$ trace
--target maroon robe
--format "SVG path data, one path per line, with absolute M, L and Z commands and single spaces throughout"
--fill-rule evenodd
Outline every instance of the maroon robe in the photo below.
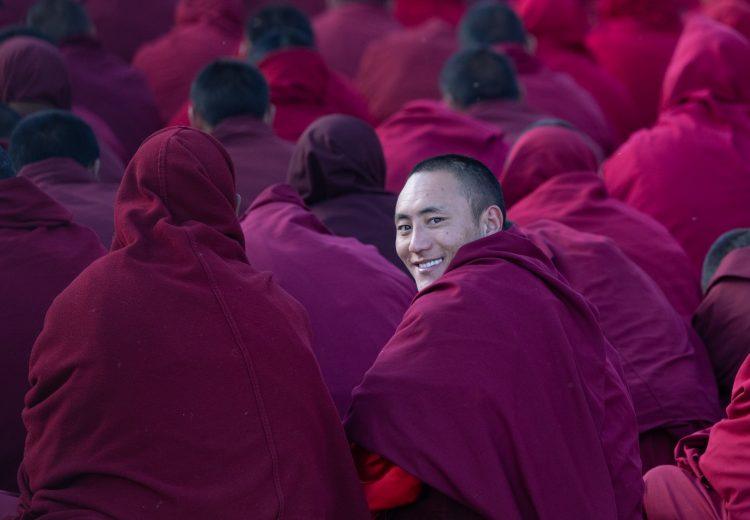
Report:
M 256 200 L 242 221 L 248 258 L 256 269 L 271 271 L 278 283 L 307 309 L 311 319 L 313 334 L 312 346 L 327 384 L 339 411 L 343 415 L 350 403 L 352 389 L 358 384 L 382 348 L 393 334 L 415 291 L 412 281 L 381 257 L 373 247 L 366 246 L 354 239 L 334 236 L 305 206 L 292 187 L 285 185 L 277 185 L 267 189 Z
M 204 66 L 221 57 L 236 55 L 242 35 L 245 10 L 242 0 L 179 0 L 175 17 L 175 26 L 165 35 L 141 47 L 133 59 L 133 65 L 144 73 L 154 94 L 161 118 L 165 121 L 169 120 L 188 97 L 191 84 L 195 77 Z
M 466 109 L 466 113 L 472 117 L 498 127 L 503 133 L 504 141 L 510 149 L 529 126 L 544 119 L 553 119 L 552 115 L 542 113 L 532 108 L 523 100 L 518 101 L 512 100 L 488 100 L 475 103 Z
M 722 400 L 726 404 L 729 400 L 733 383 L 740 366 L 750 353 L 750 248 L 740 248 L 729 253 L 723 260 L 709 283 L 704 299 L 698 308 L 693 319 L 694 326 L 707 345 Z
M 142 73 L 134 69 L 115 55 L 105 50 L 98 41 L 90 37 L 79 37 L 63 41 L 60 47 L 68 68 L 72 89 L 73 104 L 84 107 L 101 117 L 113 131 L 123 146 L 128 159 L 134 153 L 144 139 L 161 127 L 162 123 L 160 119 L 154 98 Z
M 689 323 L 676 312 L 656 284 L 621 252 L 611 240 L 600 236 L 576 231 L 562 224 L 542 219 L 523 228 L 527 235 L 544 251 L 571 286 L 597 308 L 599 320 L 604 334 L 618 353 L 623 367 L 624 378 L 632 397 L 641 436 L 641 459 L 643 472 L 671 458 L 674 445 L 685 435 L 713 424 L 721 415 L 716 386 L 705 347 L 692 330 Z M 668 437 L 673 442 L 653 444 L 650 439 Z
M 467 8 L 468 3 L 467 0 L 395 0 L 394 11 L 396 18 L 405 25 L 411 27 L 422 23 L 432 18 L 439 18 L 449 23 L 454 26 L 458 25 L 460 20 Z
M 4 253 L 0 257 L 0 290 L 3 300 L 0 328 L 0 396 L 0 425 L 0 489 L 17 491 L 16 475 L 21 461 L 26 432 L 21 419 L 23 399 L 28 387 L 28 361 L 32 346 L 43 325 L 44 316 L 53 299 L 87 266 L 106 252 L 93 231 L 73 223 L 71 214 L 24 177 L 0 180 L 0 247 Z
M 375 131 L 363 121 L 348 116 L 334 115 L 324 117 L 313 123 L 299 139 L 289 169 L 288 182 L 298 191 L 305 203 L 327 228 L 337 235 L 353 237 L 366 244 L 374 245 L 385 258 L 401 269 L 405 268 L 395 249 L 395 230 L 394 219 L 397 197 L 385 190 L 386 167 L 382 149 Z
M 21 25 L 25 24 L 27 11 L 37 0 L 3 0 L 0 4 L 0 27 L 11 25 Z
M 592 308 L 579 294 L 572 290 L 541 251 L 518 232 L 510 229 L 462 246 L 441 278 L 416 296 L 397 331 L 353 393 L 353 403 L 344 422 L 351 442 L 382 456 L 441 493 L 488 518 L 639 519 L 642 488 L 637 441 L 637 425 L 629 395 L 619 373 L 616 354 L 603 335 Z
M 310 349 L 308 320 L 303 309 L 266 274 L 259 273 L 247 263 L 242 232 L 235 214 L 234 177 L 230 158 L 214 139 L 193 129 L 177 128 L 154 134 L 142 145 L 129 166 L 117 198 L 116 236 L 111 252 L 84 271 L 53 303 L 31 355 L 29 374 L 31 389 L 26 396 L 23 418 L 28 434 L 19 480 L 22 488 L 21 509 L 28 517 L 54 516 L 159 519 L 212 518 L 302 518 L 367 519 L 365 505 L 341 426 Z
M 359 69 L 360 61 L 368 45 L 374 40 L 401 29 L 401 25 L 395 20 L 381 1 L 349 1 L 333 7 L 317 16 L 313 21 L 317 49 L 331 68 L 351 78 L 355 77 Z
M 747 38 L 750 38 L 750 3 L 745 0 L 714 0 L 704 5 L 704 13 L 715 20 L 735 29 Z
M 540 219 L 554 220 L 580 231 L 606 236 L 613 240 L 621 250 L 656 282 L 674 307 L 683 317 L 690 318 L 700 302 L 700 290 L 697 273 L 683 249 L 662 225 L 650 217 L 610 196 L 601 178 L 597 175 L 598 161 L 585 137 L 578 133 L 564 128 L 547 126 L 528 131 L 511 151 L 501 179 L 506 202 L 510 207 L 509 218 L 522 226 Z
M 496 127 L 449 108 L 441 102 L 425 100 L 410 102 L 376 129 L 382 144 L 387 166 L 386 188 L 395 194 L 401 191 L 413 167 L 420 161 L 442 154 L 459 154 L 469 156 L 482 162 L 499 178 L 507 152 L 502 131 Z
M 241 115 L 224 119 L 214 127 L 211 133 L 223 146 L 232 159 L 235 169 L 237 193 L 241 196 L 241 213 L 251 206 L 253 201 L 266 187 L 285 181 L 294 146 L 288 142 L 276 136 L 267 124 L 250 115 Z
M 370 111 L 376 122 L 381 122 L 399 110 L 407 102 L 420 99 L 440 99 L 441 95 L 438 83 L 439 76 L 445 62 L 458 48 L 453 28 L 444 21 L 433 19 L 419 26 L 390 34 L 370 44 L 362 57 L 356 81 L 358 87 L 368 100 Z
M 688 22 L 664 81 L 662 108 L 658 123 L 652 128 L 635 133 L 604 166 L 604 179 L 612 195 L 659 220 L 682 245 L 698 272 L 710 247 L 719 236 L 732 229 L 750 227 L 750 163 L 750 43 L 735 31 L 711 19 L 695 16 Z
M 111 244 L 114 231 L 114 214 L 113 207 L 117 186 L 110 183 L 98 182 L 93 173 L 71 158 L 51 158 L 27 165 L 18 172 L 18 176 L 29 179 L 48 195 L 72 213 L 74 222 L 93 229 L 107 248 Z

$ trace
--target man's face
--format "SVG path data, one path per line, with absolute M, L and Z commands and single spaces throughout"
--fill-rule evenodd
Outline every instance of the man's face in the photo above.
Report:
M 480 226 L 474 217 L 468 200 L 454 175 L 448 171 L 421 172 L 412 175 L 401 192 L 396 207 L 395 223 L 397 228 L 396 247 L 399 256 L 411 273 L 420 291 L 431 284 L 443 274 L 460 247 L 482 237 Z

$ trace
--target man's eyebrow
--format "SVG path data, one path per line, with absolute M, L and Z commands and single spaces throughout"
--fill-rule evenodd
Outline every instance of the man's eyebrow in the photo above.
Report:
M 425 214 L 441 212 L 442 208 L 435 206 L 431 206 L 423 209 L 418 212 L 417 215 L 425 215 Z M 411 216 L 401 213 L 396 213 L 395 218 L 396 221 L 404 219 L 409 219 Z

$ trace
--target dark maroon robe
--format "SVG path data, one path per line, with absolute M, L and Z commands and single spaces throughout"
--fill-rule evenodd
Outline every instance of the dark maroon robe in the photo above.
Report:
M 381 349 L 393 334 L 415 291 L 412 281 L 380 256 L 372 246 L 366 246 L 354 239 L 335 236 L 308 210 L 294 189 L 287 185 L 278 185 L 267 189 L 257 198 L 242 222 L 248 258 L 256 269 L 271 271 L 278 283 L 306 308 L 310 316 L 313 332 L 312 346 L 327 385 L 342 416 L 351 401 L 351 391 L 359 383 Z
M 505 100 L 489 100 L 476 103 L 466 109 L 466 113 L 472 117 L 498 127 L 503 133 L 504 141 L 509 148 L 514 144 L 525 130 L 531 125 L 541 120 L 554 118 L 554 116 L 540 112 L 530 107 L 525 101 Z
M 21 25 L 25 23 L 27 9 L 37 2 L 35 0 L 3 0 L 0 4 L 0 27 L 11 25 Z
M 21 509 L 27 517 L 178 519 L 195 518 L 323 518 L 360 520 L 368 516 L 344 434 L 311 350 L 308 320 L 304 309 L 266 275 L 251 268 L 245 255 L 243 235 L 235 214 L 234 174 L 229 156 L 213 138 L 190 128 L 175 128 L 156 133 L 142 145 L 129 165 L 117 198 L 116 236 L 110 253 L 87 268 L 54 302 L 32 351 L 23 419 L 28 432 L 19 480 L 22 490 Z
M 276 136 L 267 124 L 250 115 L 228 117 L 216 125 L 211 133 L 224 147 L 232 159 L 235 169 L 237 193 L 241 196 L 241 214 L 250 206 L 257 195 L 269 186 L 285 181 L 289 164 L 294 148 L 292 144 Z
M 289 169 L 288 181 L 298 192 L 306 204 L 325 226 L 339 236 L 351 236 L 366 244 L 374 245 L 386 259 L 401 269 L 405 269 L 395 250 L 395 233 L 394 216 L 397 197 L 385 190 L 386 167 L 382 149 L 375 131 L 365 122 L 349 116 L 334 115 L 322 118 L 313 123 L 299 139 Z
M 693 319 L 694 326 L 706 343 L 719 387 L 721 398 L 725 404 L 729 401 L 733 383 L 740 366 L 750 353 L 750 248 L 740 248 L 729 253 L 723 260 L 709 283 L 705 296 L 697 310 Z
M 74 222 L 90 228 L 95 231 L 105 246 L 109 247 L 112 241 L 114 230 L 114 202 L 117 186 L 113 184 L 97 181 L 93 173 L 71 158 L 52 158 L 27 165 L 18 172 L 19 177 L 23 177 L 32 181 L 44 192 L 72 213 Z
M 133 154 L 144 139 L 161 127 L 161 122 L 153 95 L 150 90 L 144 75 L 131 67 L 117 56 L 104 49 L 98 41 L 90 37 L 79 37 L 62 42 L 60 48 L 68 68 L 72 89 L 73 104 L 86 108 L 102 118 L 115 134 L 123 146 L 128 159 Z
M 27 179 L 17 177 L 0 181 L 0 266 L 0 289 L 3 309 L 0 324 L 0 414 L 0 489 L 17 491 L 16 475 L 21 461 L 26 432 L 21 419 L 23 399 L 28 387 L 28 361 L 32 346 L 43 325 L 44 316 L 53 299 L 87 266 L 106 252 L 93 231 L 73 223 L 71 214 Z
M 382 2 L 376 1 L 350 1 L 342 3 L 318 15 L 313 21 L 317 49 L 331 68 L 351 78 L 355 77 L 359 69 L 360 60 L 370 42 L 401 29 L 401 25 L 396 21 Z
M 417 295 L 396 332 L 353 393 L 353 403 L 344 422 L 351 442 L 382 456 L 433 488 L 488 518 L 639 519 L 642 490 L 635 415 L 614 352 L 603 335 L 591 306 L 565 282 L 543 253 L 516 230 L 500 232 L 462 246 L 442 277 Z

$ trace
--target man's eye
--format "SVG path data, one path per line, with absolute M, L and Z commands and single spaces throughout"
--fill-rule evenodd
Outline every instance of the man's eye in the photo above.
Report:
M 444 218 L 440 217 L 432 217 L 427 221 L 432 224 L 436 224 L 441 222 L 445 220 Z
M 407 232 L 411 230 L 411 226 L 409 225 L 404 224 L 402 225 L 397 226 L 397 231 L 402 232 Z

